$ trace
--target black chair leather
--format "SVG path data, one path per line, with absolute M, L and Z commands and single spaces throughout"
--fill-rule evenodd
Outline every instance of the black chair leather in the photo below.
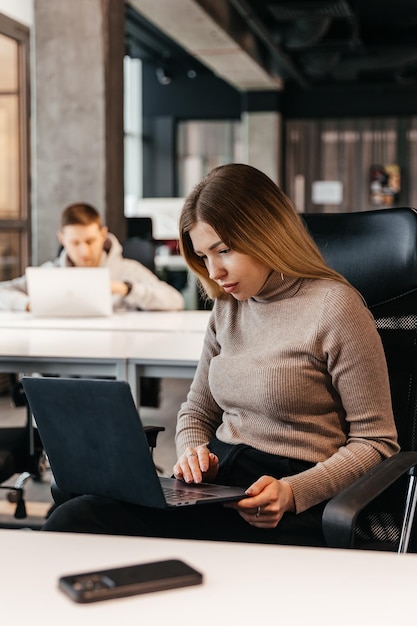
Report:
M 156 245 L 150 232 L 150 238 L 143 238 L 135 235 L 125 240 L 122 245 L 123 257 L 137 261 L 156 274 L 155 259 L 155 255 Z M 161 379 L 155 378 L 141 377 L 140 382 L 140 391 L 141 405 L 149 407 L 158 408 L 160 404 Z M 142 225 L 142 219 L 148 224 L 147 218 L 137 218 Z
M 316 242 L 328 264 L 342 274 L 361 292 L 374 316 L 383 343 L 388 365 L 394 413 L 402 452 L 383 462 L 330 501 L 326 506 L 323 517 L 323 528 L 328 546 L 344 548 L 361 547 L 372 549 L 407 551 L 410 547 L 411 532 L 417 497 L 416 481 L 417 449 L 417 213 L 414 209 L 405 207 L 362 212 L 330 214 L 304 214 L 303 218 L 310 233 Z
M 122 243 L 123 256 L 126 258 L 132 259 L 137 261 L 155 273 L 155 242 L 135 236 L 127 239 Z
M 303 217 L 309 231 L 319 248 L 327 263 L 348 279 L 362 294 L 375 316 L 379 316 L 386 310 L 389 315 L 398 315 L 402 309 L 408 311 L 408 293 L 416 299 L 412 294 L 417 287 L 417 279 L 416 214 L 413 208 L 393 208 L 362 212 L 317 214 L 304 214 Z M 398 301 L 399 307 L 391 308 L 394 300 Z

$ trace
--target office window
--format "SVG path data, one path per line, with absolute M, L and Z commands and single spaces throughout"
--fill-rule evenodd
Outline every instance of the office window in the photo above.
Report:
M 185 197 L 191 190 L 213 167 L 232 162 L 242 162 L 241 122 L 237 121 L 188 121 L 179 123 L 177 129 L 177 174 L 178 196 Z
M 143 168 L 142 163 L 143 159 L 142 140 L 142 63 L 140 59 L 132 58 L 126 56 L 124 60 L 124 156 L 125 172 L 124 176 L 125 198 L 131 198 L 135 200 L 143 196 Z
M 28 263 L 29 253 L 29 199 L 28 166 L 29 156 L 28 125 L 29 121 L 28 104 L 29 100 L 28 89 L 28 60 L 29 30 L 8 18 L 0 15 L 0 189 L 0 280 L 7 280 L 20 274 Z

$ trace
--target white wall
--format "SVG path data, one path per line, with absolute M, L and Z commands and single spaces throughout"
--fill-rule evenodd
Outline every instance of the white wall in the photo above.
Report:
M 33 27 L 33 4 L 34 0 L 0 0 L 0 13 L 1 13 L 29 27 Z

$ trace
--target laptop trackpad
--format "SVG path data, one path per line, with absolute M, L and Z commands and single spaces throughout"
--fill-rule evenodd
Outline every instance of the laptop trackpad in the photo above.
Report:
M 180 480 L 168 478 L 160 478 L 167 504 L 171 506 L 180 506 L 214 502 L 224 502 L 238 500 L 247 497 L 243 489 L 239 488 L 212 484 L 205 483 L 195 484 L 188 484 Z

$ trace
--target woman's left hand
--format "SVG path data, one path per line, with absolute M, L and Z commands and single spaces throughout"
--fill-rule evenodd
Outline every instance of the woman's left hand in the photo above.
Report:
M 295 504 L 292 490 L 289 484 L 284 480 L 278 480 L 270 476 L 262 476 L 246 490 L 247 498 L 235 503 L 230 503 L 224 506 L 236 509 L 243 519 L 250 524 L 262 528 L 275 528 L 278 524 L 285 512 L 295 510 Z

